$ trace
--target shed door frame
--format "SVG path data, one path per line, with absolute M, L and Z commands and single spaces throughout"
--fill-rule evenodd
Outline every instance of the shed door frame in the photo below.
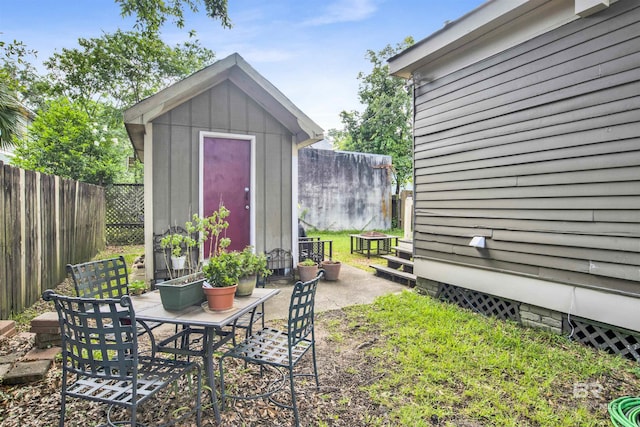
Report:
M 254 249 L 256 246 L 256 232 L 255 228 L 256 220 L 255 216 L 256 214 L 256 197 L 255 193 L 256 183 L 256 157 L 255 153 L 256 137 L 252 135 L 235 134 L 206 131 L 199 131 L 199 171 L 198 176 L 199 186 L 199 216 L 204 216 L 203 210 L 204 202 L 203 182 L 204 160 L 203 152 L 204 148 L 204 138 L 211 138 L 232 139 L 246 141 L 250 142 L 251 161 L 250 170 L 250 244 Z M 201 247 L 201 257 L 203 250 Z

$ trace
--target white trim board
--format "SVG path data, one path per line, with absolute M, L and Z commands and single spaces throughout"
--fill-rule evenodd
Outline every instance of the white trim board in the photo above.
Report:
M 637 314 L 640 307 L 640 298 L 609 293 L 577 286 L 517 275 L 421 258 L 414 258 L 414 272 L 418 277 L 465 288 L 561 312 L 640 332 L 640 318 Z

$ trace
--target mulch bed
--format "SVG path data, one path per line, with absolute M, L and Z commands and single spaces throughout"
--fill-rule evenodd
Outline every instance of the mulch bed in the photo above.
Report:
M 381 375 L 375 372 L 375 362 L 367 357 L 367 347 L 376 340 L 375 332 L 367 330 L 366 334 L 352 332 L 360 328 L 351 321 L 346 325 L 346 315 L 340 310 L 316 315 L 317 354 L 320 383 L 320 391 L 316 390 L 312 378 L 301 378 L 295 382 L 302 426 L 355 426 L 366 425 L 369 416 L 374 415 L 385 419 L 385 409 L 371 401 L 361 387 L 370 384 Z M 61 374 L 60 364 L 56 362 L 44 380 L 26 385 L 14 386 L 0 386 L 0 426 L 7 427 L 41 426 L 58 425 L 60 402 Z M 263 400 L 249 401 L 231 401 L 222 415 L 222 426 L 290 426 L 294 424 L 293 412 Z M 180 384 L 158 400 L 154 400 L 140 409 L 138 421 L 155 425 L 162 411 L 189 408 L 193 401 L 193 394 L 183 392 L 190 389 L 188 384 Z M 105 405 L 70 398 L 67 403 L 67 417 L 65 425 L 69 427 L 95 425 L 105 422 Z M 239 387 L 243 390 L 258 390 L 265 381 L 258 376 L 245 371 L 242 365 L 230 366 L 230 378 L 225 374 L 225 381 L 232 387 Z M 0 340 L 0 355 L 15 353 L 23 356 L 33 345 L 33 339 L 17 336 L 12 338 Z M 211 404 L 205 406 L 203 414 L 203 426 L 216 426 Z M 299 372 L 312 372 L 310 352 L 299 368 Z M 332 338 L 328 325 L 335 330 L 335 324 L 341 324 L 340 339 Z M 51 311 L 51 307 L 42 302 L 33 307 L 38 312 Z M 275 327 L 283 327 L 281 322 L 266 322 Z M 288 395 L 276 396 L 282 402 L 287 402 Z M 194 419 L 181 426 L 195 426 Z

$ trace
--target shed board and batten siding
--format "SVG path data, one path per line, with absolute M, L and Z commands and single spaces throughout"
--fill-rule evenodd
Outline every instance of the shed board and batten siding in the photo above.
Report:
M 153 227 L 155 233 L 160 233 L 175 222 L 180 226 L 198 210 L 197 202 L 199 193 L 198 160 L 199 138 L 202 131 L 255 136 L 256 162 L 255 214 L 256 222 L 256 250 L 261 251 L 279 247 L 291 249 L 292 231 L 289 225 L 291 216 L 292 154 L 291 150 L 292 136 L 278 121 L 230 81 L 225 81 L 153 120 Z
M 152 279 L 154 254 L 153 247 L 154 233 L 164 233 L 169 226 L 181 225 L 200 210 L 200 189 L 199 148 L 203 136 L 250 140 L 252 147 L 251 189 L 252 211 L 250 220 L 252 233 L 250 240 L 258 251 L 280 248 L 296 251 L 297 223 L 296 199 L 297 195 L 297 150 L 323 139 L 323 130 L 299 109 L 281 92 L 247 63 L 239 54 L 234 53 L 226 57 L 132 106 L 124 112 L 125 126 L 137 156 L 144 161 L 145 173 L 145 253 L 147 257 L 147 278 Z
M 432 80 L 415 78 L 431 74 L 428 63 L 414 71 L 415 133 L 415 269 L 416 275 L 640 331 L 640 319 L 637 315 L 640 293 L 640 1 L 621 0 L 586 18 L 568 17 L 553 29 L 482 60 Z M 468 246 L 471 236 L 486 236 L 486 250 Z M 567 10 L 574 2 L 561 0 L 555 6 Z M 486 38 L 509 37 L 502 29 Z M 466 54 L 464 48 L 454 53 L 459 63 Z M 444 69 L 442 57 L 434 67 Z

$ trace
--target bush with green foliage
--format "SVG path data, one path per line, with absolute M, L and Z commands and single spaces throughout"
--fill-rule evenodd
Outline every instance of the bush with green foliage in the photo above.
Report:
M 130 143 L 121 138 L 119 133 L 110 128 L 108 123 L 99 122 L 105 109 L 100 104 L 95 104 L 94 114 L 90 114 L 78 104 L 70 102 L 66 97 L 47 102 L 28 128 L 26 137 L 17 141 L 15 152 L 16 156 L 12 160 L 12 164 L 22 168 L 98 185 L 112 184 L 123 171 Z

